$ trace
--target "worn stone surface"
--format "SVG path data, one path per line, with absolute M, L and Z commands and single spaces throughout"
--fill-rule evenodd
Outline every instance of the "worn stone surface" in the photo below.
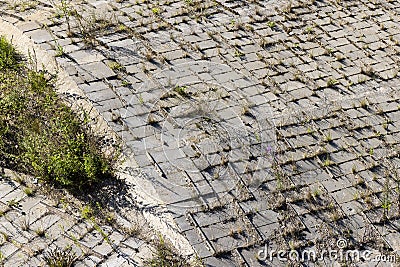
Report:
M 400 6 L 398 1 L 259 1 L 109 1 L 100 3 L 72 1 L 71 5 L 83 14 L 96 14 L 90 19 L 80 21 L 73 17 L 57 16 L 61 6 L 39 4 L 23 11 L 3 3 L 4 19 L 12 22 L 46 49 L 57 51 L 55 44 L 66 44 L 58 60 L 59 64 L 69 71 L 108 123 L 123 139 L 140 167 L 142 177 L 154 185 L 158 195 L 148 194 L 158 202 L 165 204 L 180 230 L 207 266 L 262 266 L 265 262 L 272 266 L 287 266 L 275 257 L 264 262 L 257 258 L 257 253 L 265 246 L 290 251 L 293 247 L 300 251 L 310 247 L 332 249 L 339 238 L 345 238 L 351 248 L 369 248 L 391 254 L 400 253 L 398 244 L 400 108 L 398 69 L 400 30 L 398 10 Z M 93 244 L 98 253 L 107 259 L 104 264 L 125 264 L 103 244 Z M 1 184 L 1 193 L 6 201 L 22 197 L 7 184 Z M 39 7 L 49 11 L 50 17 L 30 19 Z M 396 266 L 382 261 L 379 266 Z M 68 20 L 72 28 L 68 35 Z
M 56 198 L 41 193 L 40 188 L 36 186 L 34 181 L 31 177 L 18 174 L 6 169 L 6 173 L 1 175 L 0 183 L 2 188 L 8 189 L 0 201 L 1 208 L 0 227 L 2 238 L 0 246 L 1 256 L 1 262 L 3 266 L 45 266 L 45 257 L 55 249 L 70 250 L 78 259 L 75 266 L 95 266 L 99 265 L 110 266 L 131 266 L 141 266 L 146 257 L 136 258 L 144 251 L 155 251 L 148 241 L 137 238 L 134 244 L 129 234 L 120 232 L 116 229 L 111 229 L 105 225 L 99 225 L 92 220 L 83 218 L 74 202 L 66 200 L 66 195 L 61 202 L 55 202 Z M 128 256 L 122 248 L 135 246 Z M 27 195 L 26 191 L 28 187 L 33 190 L 33 194 Z M 15 181 L 23 181 L 24 186 Z M 120 262 L 120 265 L 115 262 Z

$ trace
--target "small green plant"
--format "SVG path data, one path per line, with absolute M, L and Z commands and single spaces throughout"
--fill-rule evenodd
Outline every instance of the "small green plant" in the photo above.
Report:
M 325 50 L 328 55 L 332 55 L 333 53 L 333 49 L 331 48 L 326 48 Z
M 123 87 L 128 87 L 132 85 L 132 83 L 128 81 L 124 80 L 123 80 L 121 84 Z
M 65 55 L 65 53 L 64 49 L 61 45 L 57 44 L 56 47 L 56 51 L 55 55 L 56 57 L 60 57 Z
M 381 207 L 386 210 L 389 211 L 392 205 L 391 201 L 387 199 L 384 199 L 382 203 Z
M 274 21 L 268 21 L 267 24 L 268 27 L 273 28 L 277 25 L 276 24 Z
M 325 136 L 325 141 L 327 142 L 331 142 L 332 141 L 332 137 L 331 132 L 328 132 Z
M 312 197 L 314 198 L 315 201 L 319 196 L 320 198 L 321 192 L 318 188 L 315 188 L 312 193 Z
M 333 161 L 332 161 L 328 158 L 324 160 L 323 165 L 324 167 L 328 167 L 332 165 L 333 165 Z
M 174 88 L 174 91 L 180 95 L 183 96 L 188 96 L 187 89 L 187 87 L 185 86 L 178 86 Z
M 139 103 L 142 105 L 144 104 L 144 100 L 142 94 L 139 93 L 138 96 Z
M 45 235 L 45 231 L 43 227 L 39 227 L 35 229 L 34 232 L 35 232 L 37 236 L 42 237 L 46 236 Z
M 244 55 L 240 50 L 236 48 L 234 52 L 234 56 L 237 57 L 241 58 L 241 57 L 245 56 Z
M 17 200 L 13 198 L 14 199 L 9 200 L 7 203 L 8 206 L 10 207 L 14 207 L 18 205 L 18 201 Z
M 11 241 L 10 240 L 10 236 L 5 232 L 1 231 L 0 233 L 4 241 L 5 242 Z
M 72 8 L 71 0 L 61 0 L 60 4 L 58 7 L 59 11 L 61 11 L 62 12 L 58 14 L 58 17 L 65 17 L 67 25 L 67 33 L 69 36 L 72 35 L 71 22 L 71 16 L 73 16 L 76 12 L 77 11 Z
M 118 31 L 122 32 L 127 30 L 127 28 L 124 24 L 120 24 L 118 27 Z
M 329 78 L 327 81 L 327 87 L 332 87 L 338 83 L 338 81 L 332 78 Z
M 118 62 L 115 61 L 111 62 L 107 65 L 113 70 L 116 71 L 121 71 L 125 68 Z
M 307 26 L 304 31 L 304 33 L 309 34 L 314 32 L 314 27 L 312 26 Z
M 34 192 L 34 190 L 33 189 L 29 187 L 26 187 L 23 189 L 24 193 L 28 196 L 33 196 Z
M 6 40 L 4 36 L 0 36 L 0 71 L 6 70 L 7 69 L 11 69 L 15 70 L 19 68 L 21 66 L 20 59 L 21 61 L 21 56 L 17 53 L 16 49 Z
M 159 15 L 160 13 L 160 8 L 156 7 L 155 7 L 151 9 L 152 13 L 155 15 Z
M 361 100 L 360 103 L 360 107 L 365 108 L 368 106 L 368 100 L 365 98 Z
M 91 206 L 89 205 L 87 205 L 83 207 L 82 206 L 81 213 L 82 218 L 87 219 L 91 219 L 93 215 L 94 212 Z

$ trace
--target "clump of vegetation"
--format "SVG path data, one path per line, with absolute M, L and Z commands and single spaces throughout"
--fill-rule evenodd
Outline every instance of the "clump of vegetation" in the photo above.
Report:
M 335 86 L 338 82 L 338 81 L 332 78 L 329 78 L 327 81 L 327 87 L 331 87 Z
M 77 260 L 78 258 L 75 254 L 75 253 L 71 251 L 71 249 L 62 250 L 58 249 L 56 249 L 47 253 L 44 257 L 47 264 L 51 267 L 72 267 Z
M 156 250 L 154 253 L 152 258 L 145 263 L 145 266 L 152 267 L 189 267 L 190 265 L 182 258 L 176 255 L 177 254 L 173 252 L 171 245 L 170 245 L 164 240 L 162 236 L 160 236 L 158 241 L 156 245 Z M 197 266 L 202 266 L 202 264 L 198 263 L 200 264 L 194 264 Z
M 31 70 L 23 63 L 22 58 L 8 41 L 4 37 L 0 37 L 0 165 L 34 175 L 44 181 L 70 189 L 82 189 L 94 184 L 103 178 L 110 177 L 114 160 L 113 156 L 107 158 L 100 152 L 101 140 L 92 133 L 88 125 L 88 118 L 80 120 L 78 115 L 73 112 L 57 95 L 52 84 L 52 78 L 48 78 L 48 74 Z
M 4 37 L 0 37 L 0 71 L 4 71 L 8 69 L 13 70 L 19 69 L 20 65 L 21 58 L 20 56 L 15 49 Z
M 174 91 L 180 95 L 184 97 L 188 96 L 187 87 L 185 86 L 178 86 L 174 88 Z

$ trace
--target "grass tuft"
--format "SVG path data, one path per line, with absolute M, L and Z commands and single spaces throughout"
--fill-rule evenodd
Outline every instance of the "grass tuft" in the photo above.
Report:
M 6 70 L 9 69 L 18 69 L 20 66 L 21 57 L 17 52 L 15 48 L 2 36 L 0 36 L 0 71 Z
M 162 236 L 159 236 L 159 240 L 156 245 L 156 250 L 153 254 L 153 257 L 145 263 L 145 266 L 150 267 L 189 267 L 189 266 L 185 260 L 174 253 L 170 244 L 169 244 L 164 240 Z M 201 265 L 196 265 L 199 266 L 203 266 Z
M 55 249 L 45 254 L 44 259 L 45 257 L 45 261 L 49 267 L 72 267 L 77 260 L 78 258 L 75 254 L 75 253 L 71 251 L 71 249 L 62 250 L 58 249 Z

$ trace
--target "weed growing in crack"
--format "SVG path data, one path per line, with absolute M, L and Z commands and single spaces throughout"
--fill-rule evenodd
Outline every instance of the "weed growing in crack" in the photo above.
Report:
M 325 135 L 325 141 L 328 142 L 328 143 L 332 141 L 332 135 L 330 131 Z
M 159 9 L 161 8 L 155 7 L 151 9 L 152 13 L 155 15 L 159 15 L 161 10 Z
M 367 109 L 368 104 L 368 100 L 365 98 L 361 100 L 360 103 L 360 107 L 365 109 L 366 107 Z
M 124 68 L 119 62 L 113 61 L 108 64 L 108 65 L 110 68 L 111 69 L 115 71 L 123 71 L 124 69 Z
M 34 194 L 34 190 L 33 189 L 29 187 L 25 187 L 23 190 L 26 195 L 29 196 L 33 196 Z
M 389 211 L 392 205 L 392 202 L 390 198 L 390 191 L 389 180 L 389 176 L 387 176 L 385 182 L 383 194 L 383 198 L 382 202 L 381 207 L 383 210 L 382 214 L 383 220 L 387 220 L 389 216 Z
M 274 28 L 276 25 L 277 24 L 273 21 L 269 21 L 268 23 L 267 21 L 267 26 L 271 28 Z
M 74 252 L 72 252 L 71 248 L 64 250 L 58 248 L 53 250 L 46 253 L 45 252 L 44 258 L 49 267 L 70 267 L 74 266 L 74 264 L 78 259 L 78 258 Z
M 156 245 L 156 251 L 154 251 L 153 256 L 150 260 L 145 261 L 145 266 L 152 267 L 166 267 L 170 266 L 183 267 L 189 267 L 190 265 L 182 258 L 178 256 L 174 253 L 171 245 L 167 243 L 161 235 L 160 234 L 158 242 L 154 245 Z M 198 263 L 194 266 L 204 266 L 202 263 L 198 264 Z
M 38 237 L 45 237 L 45 231 L 43 227 L 39 227 L 34 230 L 34 231 Z
M 338 82 L 338 81 L 332 78 L 329 78 L 327 81 L 327 87 L 331 87 L 335 86 Z
M 178 86 L 174 88 L 174 91 L 179 94 L 179 95 L 184 97 L 188 96 L 187 87 L 185 86 Z
M 29 218 L 30 217 L 26 216 L 22 218 L 19 224 L 20 224 L 21 229 L 24 231 L 30 230 L 29 229 L 30 225 Z
M 61 45 L 57 44 L 56 47 L 56 51 L 55 55 L 56 57 L 60 57 L 65 55 L 65 53 L 64 49 Z
M 18 201 L 17 200 L 13 198 L 14 199 L 12 199 L 7 202 L 7 204 L 10 208 L 18 206 Z

